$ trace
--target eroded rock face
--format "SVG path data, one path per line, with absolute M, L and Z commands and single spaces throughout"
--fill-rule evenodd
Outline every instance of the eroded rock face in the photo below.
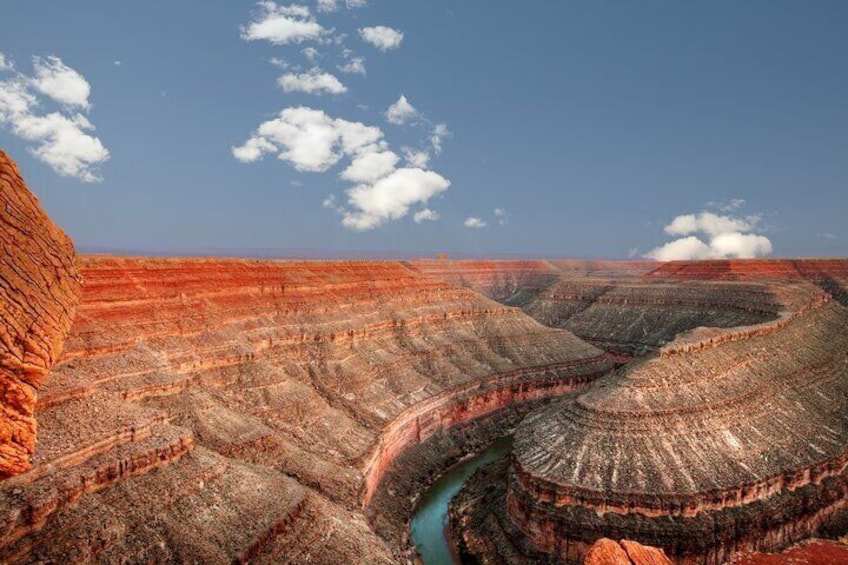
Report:
M 813 534 L 817 529 L 844 514 L 848 506 L 848 310 L 810 283 L 770 283 L 770 291 L 781 303 L 780 317 L 773 321 L 732 329 L 703 328 L 683 335 L 657 351 L 657 356 L 595 383 L 582 394 L 531 414 L 517 431 L 507 501 L 509 515 L 537 547 L 566 559 L 580 558 L 599 537 L 632 538 L 663 548 L 679 563 L 719 562 L 739 550 L 767 550 L 785 546 Z
M 71 240 L 53 224 L 41 208 L 37 199 L 27 188 L 15 164 L 4 151 L 0 151 L 0 280 L 0 480 L 28 470 L 36 441 L 36 422 L 34 416 L 37 392 L 48 372 L 57 360 L 70 327 L 79 298 L 81 280 L 74 262 L 74 250 Z
M 640 544 L 630 540 L 623 540 L 619 543 L 607 538 L 601 538 L 592 545 L 588 552 L 584 561 L 584 565 L 672 565 L 671 561 L 661 549 Z
M 401 452 L 478 419 L 492 417 L 516 404 L 536 401 L 580 387 L 610 371 L 612 364 L 603 352 L 565 331 L 543 327 L 516 308 L 506 307 L 469 290 L 448 285 L 397 262 L 312 262 L 80 257 L 87 286 L 62 358 L 39 396 L 40 442 L 32 470 L 0 485 L 0 562 L 37 560 L 144 561 L 251 562 L 384 563 L 395 560 L 401 548 L 386 543 L 371 527 L 381 509 L 372 503 Z M 412 506 L 411 499 L 397 500 L 396 505 Z

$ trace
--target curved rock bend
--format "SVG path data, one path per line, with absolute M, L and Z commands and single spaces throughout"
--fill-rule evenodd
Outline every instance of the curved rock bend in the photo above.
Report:
M 518 427 L 507 496 L 508 514 L 537 547 L 567 559 L 579 559 L 599 537 L 635 539 L 662 548 L 679 563 L 719 563 L 735 551 L 777 549 L 804 538 L 848 511 L 848 310 L 809 283 L 770 285 L 784 308 L 777 320 L 737 329 L 701 329 L 685 335 L 661 349 L 657 356 L 595 383 L 579 395 L 535 412 Z
M 87 284 L 64 354 L 39 397 L 40 441 L 32 470 L 0 484 L 0 561 L 13 563 L 37 558 L 48 562 L 73 555 L 75 560 L 185 561 L 220 562 L 249 559 L 257 563 L 289 561 L 386 563 L 402 550 L 378 538 L 365 516 L 377 511 L 368 505 L 400 453 L 431 437 L 517 404 L 570 390 L 608 372 L 612 364 L 603 352 L 563 331 L 543 327 L 516 308 L 503 306 L 466 289 L 453 287 L 396 262 L 320 262 L 82 257 L 79 262 Z M 412 508 L 407 498 L 393 505 Z
M 15 164 L 6 153 L 0 150 L 0 289 L 0 480 L 28 470 L 36 441 L 36 422 L 34 416 L 37 392 L 48 372 L 56 361 L 71 325 L 80 292 L 80 278 L 74 262 L 74 249 L 71 240 L 51 222 L 41 208 L 37 199 L 27 188 Z

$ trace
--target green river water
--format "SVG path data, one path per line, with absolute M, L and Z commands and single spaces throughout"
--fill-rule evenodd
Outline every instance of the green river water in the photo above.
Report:
M 465 482 L 476 470 L 509 454 L 512 444 L 512 437 L 508 436 L 497 440 L 480 453 L 452 467 L 429 488 L 419 502 L 414 512 L 411 524 L 411 536 L 416 550 L 420 555 L 425 565 L 449 565 L 458 563 L 453 542 L 446 534 L 449 519 L 448 508 L 449 502 L 461 489 Z

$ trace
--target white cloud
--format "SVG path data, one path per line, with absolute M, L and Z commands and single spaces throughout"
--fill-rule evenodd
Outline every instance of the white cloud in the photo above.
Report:
M 313 18 L 307 6 L 293 4 L 288 6 L 279 5 L 272 1 L 264 1 L 258 3 L 260 10 L 251 23 L 241 28 L 241 37 L 246 41 L 267 40 L 274 44 L 281 45 L 291 43 L 300 43 L 307 40 L 317 40 L 329 32 Z
M 430 142 L 434 151 L 437 155 L 441 153 L 442 149 L 442 143 L 445 138 L 450 137 L 451 133 L 448 129 L 446 124 L 442 123 L 435 125 L 430 136 Z
M 410 206 L 417 204 L 426 204 L 430 198 L 446 190 L 450 186 L 451 182 L 435 172 L 414 168 L 401 168 L 374 183 L 357 185 L 347 191 L 349 206 L 353 209 L 345 212 L 342 225 L 357 231 L 373 229 L 386 221 L 400 219 L 408 213 Z
M 339 94 L 347 92 L 347 88 L 332 74 L 324 72 L 320 69 L 316 67 L 305 73 L 288 73 L 282 76 L 278 80 L 278 85 L 286 92 L 296 92 L 315 93 L 320 94 L 324 92 L 335 94 Z
M 0 52 L 0 71 L 9 70 L 13 68 L 13 66 L 11 62 L 7 61 L 4 54 Z
M 322 111 L 306 107 L 294 107 L 283 109 L 277 118 L 262 123 L 244 145 L 231 149 L 236 158 L 245 162 L 251 162 L 260 159 L 265 153 L 278 153 L 278 158 L 290 163 L 299 171 L 324 172 L 337 163 L 346 155 L 352 156 L 381 141 L 384 133 L 379 129 L 357 122 L 331 118 Z
M 485 221 L 477 217 L 468 217 L 464 222 L 464 226 L 470 228 L 478 229 L 483 228 L 487 225 Z
M 431 156 L 425 151 L 421 151 L 415 150 L 409 147 L 402 147 L 401 150 L 407 164 L 413 167 L 422 168 L 427 168 Z
M 120 66 L 122 65 L 122 61 L 118 60 L 114 60 L 113 63 L 114 66 Z
M 733 212 L 741 208 L 746 204 L 746 200 L 739 198 L 733 198 L 726 201 L 712 201 L 707 203 L 707 207 L 716 209 L 724 213 L 728 213 Z
M 374 182 L 388 175 L 394 171 L 396 165 L 399 161 L 399 157 L 394 152 L 387 150 L 381 150 L 375 145 L 372 149 L 364 151 L 352 159 L 351 164 L 339 175 L 344 179 L 352 182 L 361 183 Z
M 509 214 L 505 209 L 501 208 L 495 208 L 494 211 L 494 215 L 498 224 L 502 226 L 508 224 L 509 218 Z
M 90 85 L 82 75 L 73 69 L 65 65 L 58 57 L 50 56 L 45 59 L 38 57 L 33 57 L 35 75 L 32 81 L 34 88 L 61 104 L 86 110 L 90 109 L 89 97 L 91 90 Z
M 742 258 L 751 258 L 767 256 L 772 252 L 772 245 L 768 237 L 755 233 L 760 219 L 760 215 L 750 215 L 742 217 L 716 214 L 711 212 L 676 216 L 663 230 L 668 234 L 674 236 L 684 236 L 656 248 L 644 256 L 661 261 Z M 744 205 L 744 200 L 734 199 L 727 204 L 711 206 L 724 210 L 735 211 Z M 704 234 L 706 241 L 692 234 Z
M 301 52 L 306 58 L 310 63 L 314 64 L 316 60 L 320 57 L 320 52 L 315 47 L 309 46 L 301 50 Z
M 675 218 L 664 230 L 668 235 L 686 235 L 698 232 L 704 232 L 711 236 L 715 236 L 724 233 L 736 231 L 751 231 L 759 221 L 759 216 L 751 216 L 744 218 L 737 218 L 719 215 L 709 212 L 703 212 L 699 214 L 682 215 Z
M 415 223 L 420 224 L 425 221 L 436 221 L 440 219 L 439 212 L 426 208 L 417 212 L 413 215 L 413 219 Z
M 745 234 L 737 232 L 723 233 L 716 236 L 710 241 L 710 245 L 715 255 L 721 258 L 752 258 L 766 256 L 772 252 L 772 245 L 770 241 L 767 237 L 756 234 Z
M 344 158 L 350 158 L 350 164 L 340 173 L 340 177 L 355 184 L 346 191 L 347 201 L 346 206 L 338 206 L 333 195 L 324 201 L 324 206 L 341 213 L 343 225 L 358 232 L 372 229 L 388 221 L 400 219 L 408 214 L 411 207 L 418 205 L 424 207 L 432 197 L 448 189 L 451 183 L 439 174 L 419 167 L 396 168 L 401 158 L 390 149 L 380 129 L 357 122 L 332 118 L 322 111 L 306 107 L 295 107 L 282 110 L 278 116 L 261 124 L 243 145 L 231 148 L 236 160 L 247 163 L 257 161 L 267 154 L 276 154 L 279 159 L 290 162 L 298 171 L 324 172 Z M 427 219 L 434 220 L 439 216 L 433 212 L 419 217 L 419 222 Z
M 832 233 L 824 233 L 820 234 L 820 236 L 826 239 L 834 240 L 838 239 L 838 236 Z
M 397 101 L 390 106 L 385 113 L 385 117 L 391 124 L 402 125 L 412 120 L 418 119 L 420 115 L 419 111 L 411 104 L 403 94 L 401 94 Z
M 232 153 L 236 159 L 244 163 L 248 163 L 258 161 L 266 153 L 271 153 L 277 150 L 276 146 L 262 137 L 252 137 L 241 146 L 232 148 Z
M 338 0 L 317 0 L 317 7 L 319 12 L 335 12 L 338 8 Z M 363 7 L 367 5 L 366 0 L 346 0 L 345 3 L 346 8 L 351 9 Z
M 697 237 L 693 236 L 689 236 L 669 242 L 649 252 L 646 257 L 660 261 L 683 260 L 698 260 L 711 258 L 712 254 L 712 248 Z
M 364 41 L 372 45 L 381 51 L 385 52 L 389 50 L 397 48 L 401 43 L 404 36 L 403 32 L 384 26 L 376 26 L 372 27 L 359 28 L 359 34 Z
M 346 61 L 343 65 L 339 65 L 337 68 L 341 71 L 348 74 L 357 74 L 366 75 L 365 59 L 361 56 L 357 56 L 351 51 L 345 48 L 343 55 Z
M 58 57 L 52 56 L 45 59 L 33 57 L 34 77 L 28 77 L 18 72 L 8 79 L 0 82 L 0 126 L 6 127 L 15 135 L 33 144 L 29 149 L 31 154 L 48 165 L 60 175 L 76 177 L 84 182 L 97 182 L 102 180 L 95 167 L 109 159 L 109 152 L 98 138 L 87 133 L 95 129 L 91 122 L 82 114 L 72 108 L 89 109 L 90 86 L 81 74 L 67 66 Z M 60 104 L 61 110 L 42 114 L 36 112 L 41 104 L 35 93 L 40 93 Z M 12 70 L 11 66 L 4 62 L 4 70 Z

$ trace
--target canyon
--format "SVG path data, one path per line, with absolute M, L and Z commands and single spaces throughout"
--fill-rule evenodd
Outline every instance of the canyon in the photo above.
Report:
M 41 211 L 9 158 L 0 152 L 0 194 L 3 198 L 0 335 L 0 394 L 0 562 L 398 563 L 416 559 L 408 534 L 409 517 L 425 489 L 447 468 L 506 434 L 516 436 L 511 456 L 479 470 L 451 505 L 452 533 L 466 553 L 490 562 L 574 562 L 599 554 L 666 556 L 676 563 L 721 562 L 741 552 L 777 551 L 805 538 L 846 530 L 848 422 L 848 260 L 816 260 L 674 263 L 594 261 L 284 261 L 236 259 L 75 256 L 71 243 Z M 600 538 L 623 540 L 594 550 Z

